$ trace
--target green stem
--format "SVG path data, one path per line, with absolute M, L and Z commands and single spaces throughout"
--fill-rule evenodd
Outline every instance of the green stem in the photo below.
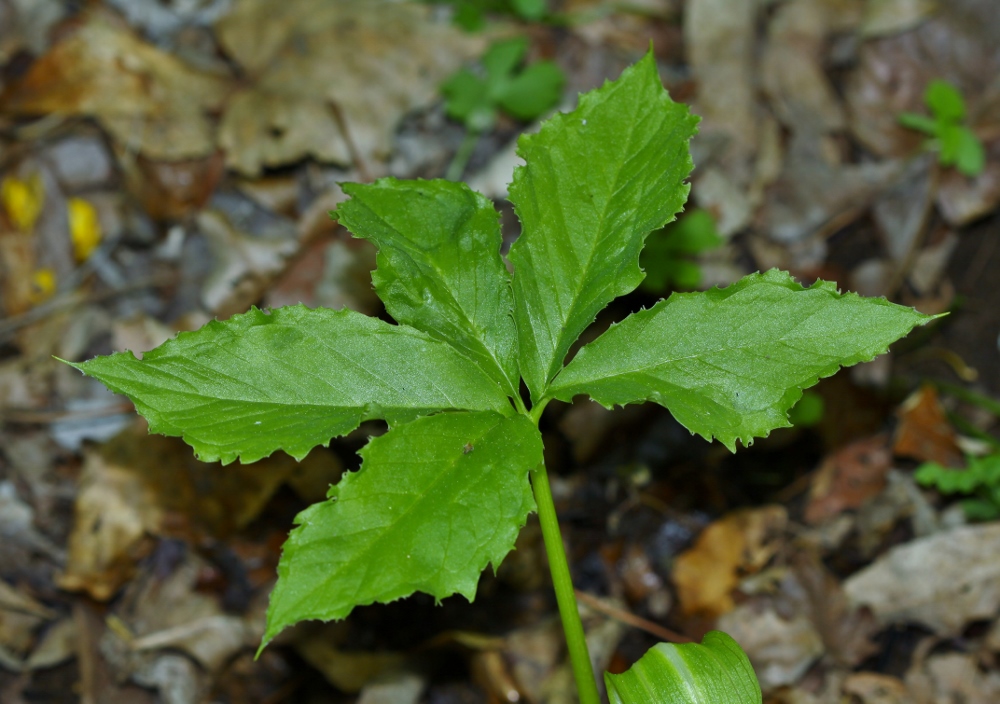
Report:
M 532 473 L 532 483 L 544 542 L 573 672 L 578 692 L 580 704 L 600 704 L 600 699 L 577 605 L 546 469 L 544 463 Z
M 447 169 L 445 176 L 446 180 L 455 181 L 460 180 L 471 157 L 480 136 L 480 132 L 467 129 L 463 140 Z

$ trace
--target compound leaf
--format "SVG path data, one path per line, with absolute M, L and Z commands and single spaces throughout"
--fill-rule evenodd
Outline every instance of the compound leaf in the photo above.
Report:
M 558 371 L 571 344 L 603 308 L 616 297 L 634 290 L 644 277 L 637 261 L 646 235 L 674 217 L 686 198 L 689 187 L 683 182 L 693 167 L 687 146 L 698 122 L 685 106 L 672 102 L 660 81 L 651 52 L 642 61 L 624 71 L 620 79 L 581 97 L 577 110 L 548 119 L 537 134 L 521 136 L 518 153 L 527 163 L 516 170 L 509 194 L 524 230 L 509 254 L 515 270 L 513 281 L 521 373 L 535 401 Z
M 804 289 L 786 273 L 775 270 L 749 276 L 727 288 L 687 294 L 675 294 L 651 308 L 632 315 L 583 348 L 556 379 L 546 395 L 568 401 L 578 394 L 587 394 L 606 407 L 649 400 L 665 405 L 683 426 L 709 440 L 715 437 L 733 451 L 737 440 L 747 444 L 775 428 L 790 426 L 786 412 L 798 401 L 804 389 L 845 366 L 873 359 L 894 341 L 934 318 L 881 299 L 864 298 L 852 293 L 840 294 L 832 283 L 821 282 Z
M 184 332 L 138 359 L 128 351 L 73 365 L 117 393 L 126 394 L 149 422 L 150 432 L 183 437 L 203 461 L 252 462 L 281 449 L 300 460 L 314 447 L 355 429 L 364 419 L 384 418 L 394 423 L 443 409 L 494 410 L 503 413 L 513 412 L 508 399 L 497 383 L 451 346 L 407 326 L 394 326 L 349 310 L 309 309 L 300 305 L 265 312 L 255 309 L 222 322 L 215 320 L 196 332 Z
M 542 462 L 541 435 L 526 415 L 507 417 L 487 411 L 437 414 L 394 427 L 386 435 L 372 439 L 360 453 L 364 461 L 359 472 L 347 474 L 330 492 L 330 500 L 310 507 L 297 517 L 298 527 L 291 532 L 278 566 L 279 580 L 271 596 L 267 628 L 261 648 L 285 627 L 304 619 L 332 620 L 346 617 L 356 605 L 393 601 L 419 590 L 440 599 L 458 592 L 472 601 L 481 571 L 490 563 L 497 567 L 512 546 L 534 503 L 528 473 Z
M 343 189 L 351 198 L 338 206 L 335 216 L 356 235 L 372 242 L 378 247 L 377 267 L 372 277 L 376 291 L 395 320 L 450 343 L 474 361 L 510 395 L 516 395 L 519 381 L 510 276 L 500 256 L 501 238 L 497 213 L 491 201 L 462 184 L 444 180 L 405 181 L 385 177 L 372 184 L 343 184 Z
M 654 646 L 627 671 L 618 675 L 604 674 L 610 704 L 761 704 L 762 692 L 749 660 L 735 640 L 720 631 L 712 631 L 705 635 L 701 643 L 675 644 L 660 643 Z

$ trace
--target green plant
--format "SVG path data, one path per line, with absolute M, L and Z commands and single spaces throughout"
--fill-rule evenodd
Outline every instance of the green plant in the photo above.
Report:
M 450 5 L 454 7 L 454 23 L 467 31 L 473 32 L 483 29 L 486 25 L 486 15 L 490 13 L 507 14 L 512 15 L 524 21 L 533 22 L 542 20 L 548 13 L 548 4 L 546 0 L 428 0 L 432 4 L 439 4 Z
M 533 120 L 558 104 L 566 78 L 560 68 L 552 61 L 539 61 L 520 69 L 528 47 L 527 40 L 522 36 L 494 43 L 481 58 L 482 74 L 462 68 L 441 86 L 446 99 L 445 110 L 449 116 L 463 123 L 466 129 L 466 136 L 447 171 L 446 179 L 456 180 L 460 177 L 480 135 L 492 129 L 500 110 L 523 121 Z
M 705 210 L 695 209 L 677 220 L 650 234 L 640 255 L 640 264 L 646 275 L 641 284 L 642 289 L 654 294 L 665 294 L 674 288 L 689 290 L 698 288 L 702 282 L 701 269 L 693 259 L 697 255 L 720 246 L 724 241 L 718 232 L 713 217 Z
M 899 122 L 904 126 L 924 133 L 931 137 L 928 146 L 939 151 L 939 162 L 944 166 L 954 166 L 963 174 L 971 177 L 982 173 L 985 165 L 984 146 L 969 127 L 963 124 L 966 117 L 965 102 L 960 92 L 951 84 L 943 80 L 933 80 L 925 91 L 925 102 L 933 117 L 907 112 L 899 115 Z
M 643 279 L 638 257 L 646 235 L 672 219 L 689 194 L 685 180 L 693 167 L 687 147 L 698 120 L 664 91 L 651 53 L 616 80 L 582 97 L 575 112 L 557 115 L 518 143 L 525 164 L 516 170 L 509 194 L 524 230 L 509 252 L 513 276 L 502 261 L 498 216 L 489 199 L 451 181 L 380 181 L 342 186 L 350 197 L 335 212 L 341 223 L 379 248 L 373 283 L 395 325 L 354 312 L 295 307 L 250 312 L 179 335 L 138 360 L 129 351 L 73 365 L 131 398 L 154 432 L 182 436 L 203 460 L 252 462 L 281 449 L 297 458 L 372 419 L 386 419 L 390 429 L 360 451 L 364 464 L 329 490 L 329 499 L 301 512 L 283 550 L 262 648 L 284 628 L 303 619 L 343 619 L 358 605 L 387 602 L 421 591 L 440 599 L 458 592 L 472 600 L 481 570 L 504 559 L 531 510 L 537 510 L 581 703 L 599 702 L 542 454 L 539 420 L 548 403 L 587 394 L 605 406 L 653 401 L 666 407 L 691 431 L 731 449 L 788 424 L 787 413 L 805 389 L 844 366 L 874 358 L 891 342 L 932 319 L 908 308 L 839 291 L 824 281 L 805 289 L 781 271 L 754 274 L 727 288 L 673 296 L 616 324 L 565 363 L 572 344 L 611 300 L 634 290 Z M 761 702 L 750 668 L 728 658 L 718 667 L 746 685 L 712 700 L 725 703 Z M 715 676 L 677 667 L 691 695 Z M 711 652 L 732 642 L 712 636 L 704 646 Z M 636 701 L 624 684 L 616 686 L 622 701 Z M 641 669 L 661 671 L 652 657 Z
M 914 476 L 915 480 L 923 486 L 935 488 L 944 495 L 960 494 L 969 496 L 961 504 L 966 516 L 972 520 L 988 521 L 1000 517 L 1000 453 L 979 457 L 967 457 L 967 468 L 961 469 L 948 468 L 934 462 L 926 462 L 918 468 Z

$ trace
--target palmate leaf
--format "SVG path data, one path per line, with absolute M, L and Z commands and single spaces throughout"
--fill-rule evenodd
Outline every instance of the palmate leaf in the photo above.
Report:
M 888 345 L 934 317 L 879 299 L 837 293 L 834 284 L 821 282 L 804 289 L 786 273 L 775 270 L 752 275 L 731 286 L 700 293 L 675 294 L 651 308 L 632 315 L 583 348 L 555 380 L 546 395 L 567 401 L 582 393 L 607 407 L 651 400 L 668 408 L 681 425 L 709 440 L 715 437 L 733 451 L 737 440 L 747 444 L 775 428 L 790 426 L 786 415 L 805 389 L 842 367 L 869 360 L 886 351 Z
M 360 471 L 348 474 L 330 491 L 331 500 L 310 507 L 299 515 L 279 561 L 279 580 L 271 596 L 267 628 L 261 648 L 285 627 L 304 619 L 337 619 L 346 617 L 355 606 L 395 600 L 420 590 L 439 599 L 458 592 L 472 601 L 481 571 L 490 563 L 496 567 L 510 550 L 534 503 L 528 472 L 542 462 L 541 433 L 525 415 L 506 417 L 489 411 L 435 414 L 393 428 L 385 435 L 372 439 L 360 453 L 364 460 Z
M 198 331 L 182 333 L 138 360 L 128 351 L 72 365 L 133 400 L 139 413 L 148 419 L 151 432 L 182 437 L 203 461 L 252 462 L 281 449 L 299 460 L 313 448 L 354 429 L 365 419 L 383 418 L 395 423 L 443 409 L 490 410 L 509 414 L 513 410 L 500 385 L 454 348 L 412 328 L 392 325 L 349 310 L 309 309 L 301 305 L 277 309 L 269 314 L 256 309 L 223 322 L 213 321 Z
M 497 213 L 491 201 L 462 184 L 443 180 L 425 181 L 400 181 L 386 177 L 370 185 L 344 183 L 343 190 L 352 197 L 340 205 L 334 215 L 355 234 L 374 243 L 379 249 L 373 280 L 376 291 L 395 320 L 425 332 L 458 348 L 500 384 L 513 397 L 518 387 L 517 358 L 510 277 L 500 256 L 501 237 Z
M 687 146 L 698 121 L 684 105 L 674 103 L 662 87 L 651 51 L 642 61 L 624 71 L 620 79 L 581 97 L 578 109 L 548 120 L 537 134 L 521 136 L 517 153 L 527 162 L 516 169 L 509 195 L 524 229 L 508 255 L 514 266 L 515 316 L 519 339 L 520 370 L 535 402 L 559 370 L 572 343 L 610 301 L 635 289 L 644 277 L 637 262 L 646 234 L 671 220 L 687 198 L 688 187 L 684 182 L 693 167 Z
M 749 660 L 737 643 L 730 636 L 718 631 L 712 631 L 705 635 L 701 644 L 691 643 L 679 645 L 660 643 L 652 648 L 626 672 L 618 675 L 604 674 L 610 704 L 761 704 L 762 692 Z

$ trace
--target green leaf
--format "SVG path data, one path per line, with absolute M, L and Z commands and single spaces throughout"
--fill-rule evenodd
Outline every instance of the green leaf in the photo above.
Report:
M 955 158 L 955 165 L 959 172 L 966 176 L 971 177 L 980 175 L 985 167 L 985 154 L 983 145 L 976 135 L 968 127 L 962 126 L 959 130 L 959 134 L 956 141 Z
M 938 134 L 940 123 L 933 118 L 914 113 L 906 112 L 898 115 L 898 120 L 901 125 L 910 129 L 922 132 L 930 136 L 935 136 Z
M 511 0 L 511 4 L 517 15 L 523 19 L 531 21 L 536 21 L 544 17 L 547 12 L 547 4 L 546 0 Z
M 626 672 L 618 675 L 606 673 L 605 680 L 610 704 L 761 704 L 762 694 L 757 678 L 747 657 L 735 640 L 720 631 L 712 631 L 705 635 L 701 644 L 691 643 L 678 645 L 661 643 L 654 646 Z
M 660 81 L 652 53 L 623 72 L 621 78 L 581 97 L 577 110 L 549 119 L 537 134 L 521 136 L 518 153 L 527 163 L 516 170 L 509 194 L 524 230 L 508 255 L 514 266 L 515 317 L 518 331 L 521 373 L 535 400 L 559 370 L 572 343 L 610 301 L 635 289 L 644 277 L 637 262 L 646 234 L 664 225 L 681 208 L 689 190 L 684 181 L 693 167 L 687 147 L 698 121 L 685 106 L 672 102 Z
M 527 51 L 529 43 L 525 37 L 515 37 L 510 39 L 499 41 L 492 44 L 483 55 L 481 62 L 486 71 L 489 78 L 494 80 L 503 79 L 514 73 Z
M 949 82 L 939 79 L 930 82 L 925 91 L 925 102 L 936 118 L 943 121 L 958 122 L 965 118 L 966 111 L 964 99 L 958 89 Z
M 364 461 L 359 472 L 347 474 L 330 492 L 330 500 L 308 508 L 297 517 L 278 566 L 279 580 L 271 596 L 266 629 L 261 648 L 285 627 L 305 619 L 344 619 L 354 607 L 375 602 L 389 602 L 420 591 L 440 599 L 458 592 L 472 601 L 481 571 L 490 563 L 496 568 L 511 549 L 534 504 L 528 473 L 542 462 L 542 437 L 526 415 L 506 417 L 490 412 L 443 413 L 393 427 L 386 435 L 372 439 L 360 453 Z
M 866 299 L 852 293 L 838 294 L 834 284 L 821 282 L 805 289 L 784 272 L 775 270 L 752 275 L 729 287 L 700 293 L 676 294 L 647 310 L 638 311 L 585 347 L 555 380 L 546 396 L 568 401 L 578 394 L 587 394 L 606 407 L 649 400 L 665 405 L 682 425 L 707 439 L 716 438 L 733 451 L 737 440 L 747 444 L 775 428 L 790 426 L 786 412 L 798 401 L 804 389 L 845 366 L 873 359 L 894 341 L 934 318 L 881 299 Z
M 481 110 L 484 106 L 489 107 L 490 103 L 487 84 L 480 78 L 467 69 L 461 69 L 453 75 L 441 86 L 441 90 L 446 99 L 445 110 L 448 116 L 466 124 L 475 112 Z
M 565 75 L 555 63 L 548 61 L 539 61 L 529 66 L 522 72 L 505 83 L 501 92 L 498 96 L 499 105 L 505 112 L 518 119 L 526 121 L 535 119 L 558 104 L 565 81 Z
M 377 267 L 372 276 L 375 289 L 393 318 L 452 345 L 474 361 L 488 375 L 502 385 L 507 395 L 516 396 L 519 383 L 510 276 L 500 256 L 501 238 L 497 213 L 491 201 L 462 184 L 444 180 L 424 181 L 400 181 L 386 177 L 371 184 L 343 184 L 343 189 L 351 198 L 339 206 L 334 216 L 359 237 L 369 240 L 378 247 Z
M 392 325 L 349 310 L 309 309 L 300 305 L 265 312 L 255 309 L 222 322 L 215 320 L 196 332 L 184 332 L 138 359 L 128 351 L 72 365 L 104 383 L 112 391 L 127 395 L 149 423 L 150 432 L 182 437 L 203 461 L 253 462 L 281 449 L 300 460 L 314 447 L 355 429 L 363 420 L 382 418 L 394 423 L 443 409 L 512 411 L 509 400 L 498 384 L 452 347 L 410 327 Z

